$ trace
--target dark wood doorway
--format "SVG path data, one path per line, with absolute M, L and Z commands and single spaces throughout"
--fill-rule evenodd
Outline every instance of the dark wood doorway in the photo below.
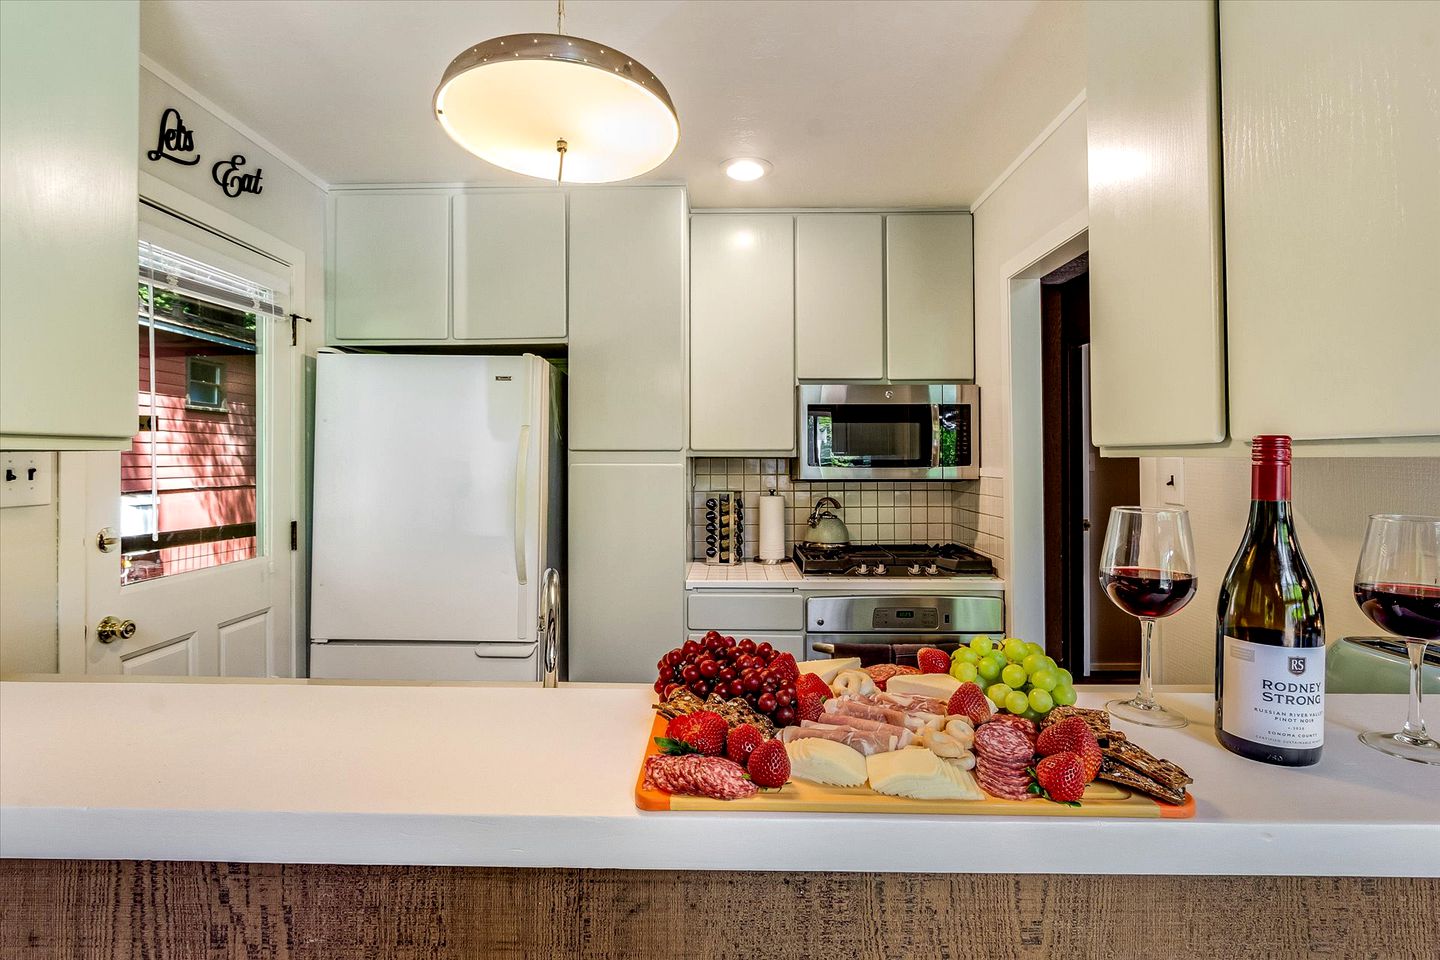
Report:
M 1114 607 L 1101 591 L 1098 581 L 1099 551 L 1110 506 L 1139 503 L 1139 460 L 1132 458 L 1102 458 L 1090 441 L 1088 255 L 1083 254 L 1042 278 L 1042 378 L 1046 632 L 1046 651 L 1079 681 L 1106 682 L 1131 681 L 1137 677 L 1139 636 L 1135 621 Z

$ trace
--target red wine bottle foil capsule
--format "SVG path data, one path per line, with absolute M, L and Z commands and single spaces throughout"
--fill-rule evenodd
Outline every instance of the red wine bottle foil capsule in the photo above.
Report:
M 1289 501 L 1291 497 L 1291 437 L 1283 435 L 1260 435 L 1252 438 L 1252 500 L 1271 501 Z

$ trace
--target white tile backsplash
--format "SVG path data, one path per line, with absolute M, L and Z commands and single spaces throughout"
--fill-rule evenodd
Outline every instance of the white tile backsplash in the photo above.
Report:
M 742 490 L 746 510 L 745 557 L 753 560 L 758 544 L 758 496 L 773 490 L 787 498 L 786 553 L 803 536 L 814 502 L 829 495 L 843 504 L 837 513 L 845 521 L 855 542 L 955 542 L 967 545 L 991 558 L 1003 575 L 1005 553 L 1003 481 L 989 476 L 976 481 L 932 482 L 878 481 L 808 481 L 791 479 L 789 459 L 753 458 L 692 458 L 691 463 L 692 490 L 692 555 L 696 560 L 704 557 L 704 502 L 710 490 Z

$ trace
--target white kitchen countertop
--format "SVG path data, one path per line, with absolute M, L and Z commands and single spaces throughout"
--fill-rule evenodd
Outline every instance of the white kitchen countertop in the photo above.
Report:
M 1211 731 L 1211 697 L 1204 692 L 1161 693 L 1194 722 L 1180 731 L 1124 727 L 1144 746 L 1185 766 L 1194 777 L 1198 816 L 1190 821 L 905 816 L 646 813 L 634 809 L 633 792 L 651 716 L 651 690 L 640 685 L 575 685 L 554 689 L 458 684 L 358 684 L 294 681 L 51 680 L 0 682 L 0 856 L 13 857 L 699 869 L 1053 873 L 1440 876 L 1440 769 L 1388 758 L 1356 742 L 1357 730 L 1400 720 L 1402 696 L 1331 696 L 1325 756 L 1315 768 L 1287 769 L 1248 762 L 1217 747 Z M 1082 693 L 1082 704 L 1098 705 L 1115 689 L 1094 687 Z
M 770 565 L 749 561 L 733 565 L 713 565 L 698 561 L 689 562 L 686 575 L 685 589 L 731 589 L 794 590 L 808 593 L 840 590 L 847 593 L 905 593 L 914 594 L 1004 592 L 1004 580 L 997 577 L 859 577 L 803 576 L 792 561 L 787 560 L 778 564 Z

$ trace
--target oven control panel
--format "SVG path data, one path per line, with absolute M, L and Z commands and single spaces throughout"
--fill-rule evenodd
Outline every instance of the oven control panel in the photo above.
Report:
M 871 628 L 876 630 L 909 629 L 935 630 L 941 626 L 942 612 L 934 606 L 877 606 L 873 611 Z M 949 625 L 950 615 L 947 611 L 943 616 L 945 625 Z

